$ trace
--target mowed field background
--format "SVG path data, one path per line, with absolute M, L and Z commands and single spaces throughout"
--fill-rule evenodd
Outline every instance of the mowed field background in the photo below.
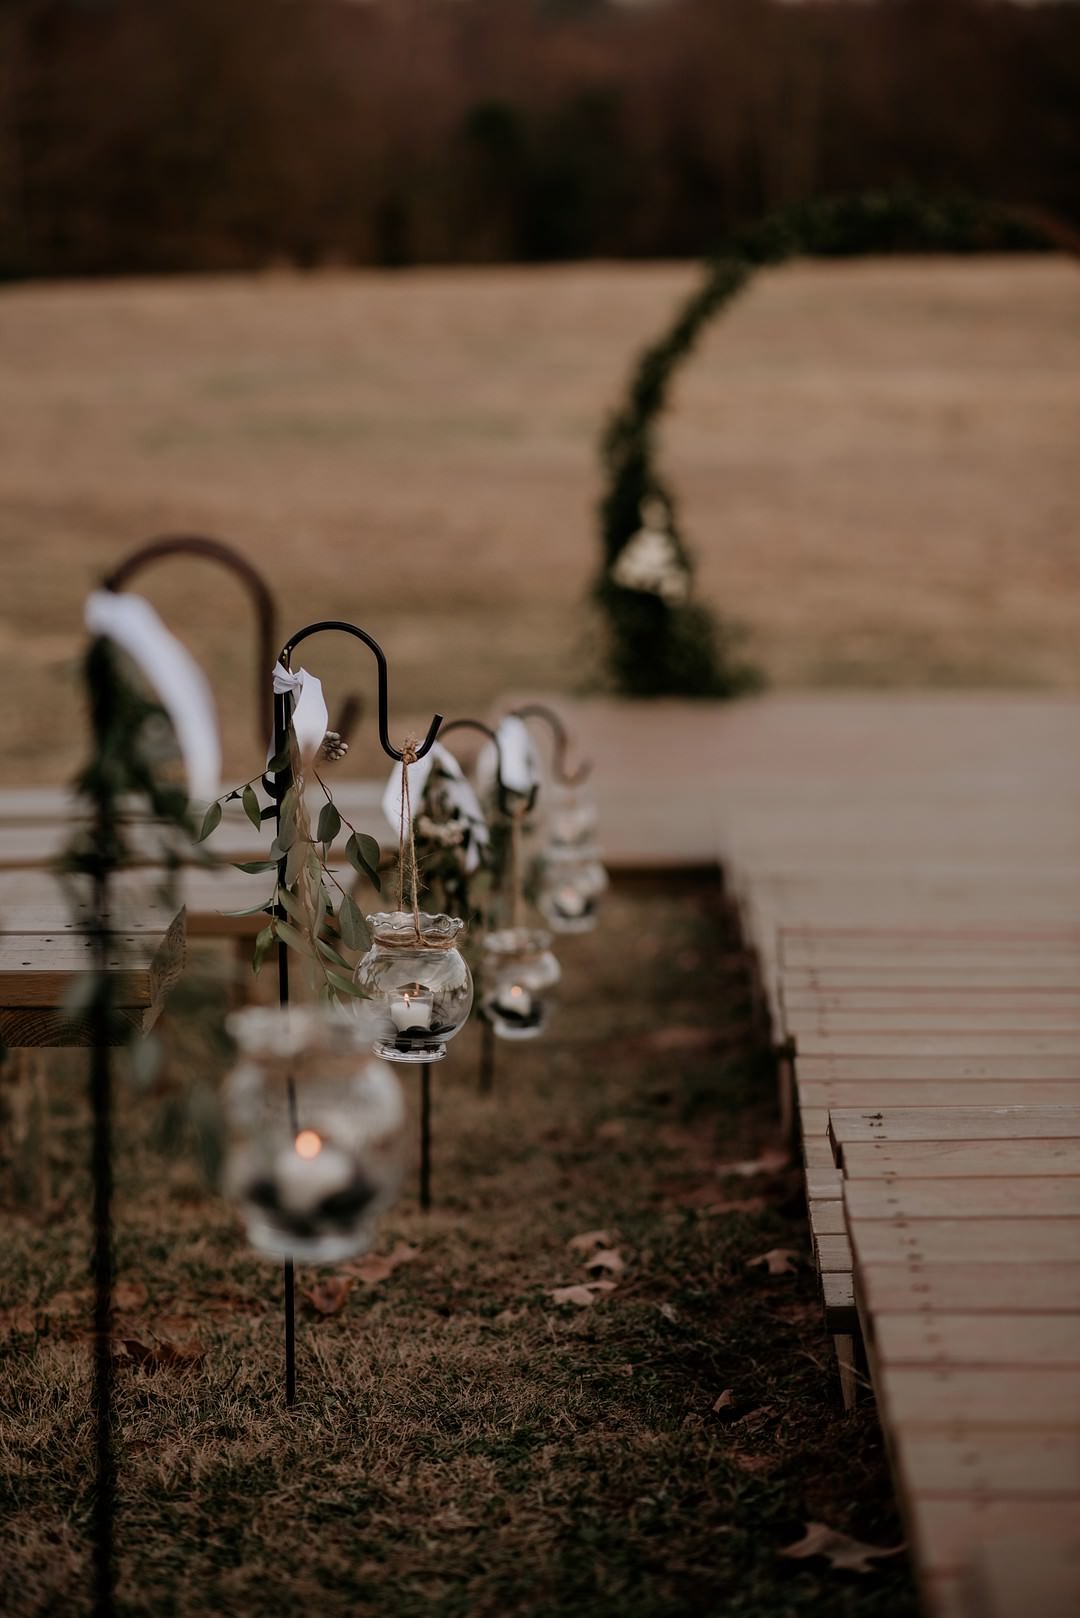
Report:
M 692 264 L 301 275 L 14 287 L 0 293 L 0 547 L 0 650 L 10 682 L 0 712 L 0 744 L 8 782 L 64 780 L 80 756 L 79 696 L 73 676 L 83 597 L 105 568 L 144 538 L 168 530 L 228 537 L 257 560 L 280 595 L 286 632 L 322 615 L 357 619 L 383 642 L 391 662 L 392 727 L 486 708 L 506 688 L 582 689 L 599 678 L 598 629 L 586 597 L 597 563 L 598 437 L 642 345 L 662 330 L 700 273 Z M 661 445 L 707 600 L 747 626 L 747 649 L 773 684 L 1014 685 L 1075 688 L 1080 681 L 1080 267 L 1059 257 L 808 263 L 761 275 L 680 372 Z M 220 698 L 231 770 L 252 774 L 250 627 L 239 591 L 214 569 L 186 562 L 148 574 L 146 590 L 209 665 Z M 350 685 L 372 693 L 372 668 L 329 641 L 304 658 L 328 680 L 332 708 Z M 375 764 L 366 742 L 354 762 Z

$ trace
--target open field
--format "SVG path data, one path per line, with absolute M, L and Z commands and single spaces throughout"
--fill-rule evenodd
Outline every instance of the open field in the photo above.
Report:
M 286 603 L 287 628 L 332 613 L 360 619 L 391 655 L 396 715 L 483 708 L 500 689 L 576 687 L 595 673 L 595 637 L 582 603 L 595 562 L 596 438 L 637 352 L 696 280 L 692 266 L 645 265 L 15 287 L 0 293 L 0 544 L 4 560 L 0 648 L 20 692 L 0 718 L 6 779 L 63 779 L 78 746 L 72 687 L 61 666 L 74 649 L 81 597 L 101 569 L 140 539 L 165 528 L 217 532 L 259 556 Z M 681 373 L 664 445 L 709 598 L 750 627 L 750 649 L 775 683 L 1076 684 L 1080 676 L 1080 276 L 1072 261 L 991 259 L 801 265 L 761 277 Z M 247 764 L 247 631 L 231 589 L 197 566 L 157 574 L 151 591 L 208 658 L 219 682 L 233 760 Z M 319 655 L 333 692 L 369 675 L 328 651 Z
M 355 1280 L 340 1312 L 322 1317 L 306 1303 L 299 1328 L 299 1402 L 292 1418 L 281 1410 L 280 1275 L 246 1249 L 230 1209 L 208 1192 L 190 1157 L 161 1149 L 165 1096 L 125 1093 L 119 1126 L 117 1219 L 120 1467 L 118 1531 L 121 1618 L 291 1618 L 300 1611 L 400 1618 L 707 1618 L 912 1618 L 914 1600 L 905 1558 L 893 1556 L 860 1575 L 778 1555 L 814 1519 L 886 1548 L 901 1540 L 872 1399 L 844 1415 L 809 1256 L 801 1176 L 775 1151 L 774 1084 L 751 1058 L 744 969 L 710 888 L 615 889 L 597 934 L 560 941 L 567 1003 L 544 1041 L 501 1049 L 495 1097 L 477 1096 L 475 1026 L 458 1040 L 434 1078 L 436 1208 L 417 1211 L 414 1171 L 383 1226 L 378 1251 L 413 1250 L 392 1274 Z M 7 1207 L 0 1275 L 0 1538 L 7 1618 L 84 1614 L 89 1479 L 86 1121 L 78 1057 L 52 1060 L 51 1202 L 45 1212 Z M 197 971 L 182 982 L 170 1024 L 179 1042 L 170 1091 L 215 1081 L 222 1067 L 219 976 L 199 1012 Z M 624 1267 L 588 1308 L 554 1299 L 551 1290 L 588 1281 L 587 1254 L 567 1246 L 576 1235 L 604 1230 Z M 145 1374 L 131 1355 L 169 1344 L 198 1362 Z M 334 1273 L 302 1268 L 302 1293 Z M 415 1131 L 416 1074 L 404 1073 L 406 1087 Z M 787 1250 L 775 1275 L 756 1259 Z

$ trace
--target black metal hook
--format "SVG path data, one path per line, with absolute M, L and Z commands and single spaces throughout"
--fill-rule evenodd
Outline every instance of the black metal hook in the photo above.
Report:
M 350 634 L 367 645 L 375 657 L 378 669 L 378 718 L 380 742 L 385 753 L 400 762 L 404 754 L 390 743 L 388 725 L 388 667 L 385 655 L 377 641 L 364 630 L 346 621 L 326 620 L 310 624 L 293 635 L 281 649 L 278 659 L 286 670 L 290 669 L 292 653 L 303 641 L 318 633 L 334 631 Z M 443 722 L 443 716 L 435 713 L 423 742 L 417 749 L 415 758 L 420 759 L 429 752 L 437 737 Z
M 543 704 L 531 703 L 513 710 L 513 716 L 524 720 L 535 718 L 543 720 L 550 728 L 554 741 L 553 773 L 560 785 L 573 786 L 581 785 L 591 772 L 593 765 L 591 760 L 584 760 L 573 773 L 566 768 L 566 756 L 570 743 L 570 737 L 560 716 L 555 710 Z
M 107 574 L 103 581 L 104 589 L 119 593 L 136 574 L 155 561 L 177 555 L 200 556 L 219 563 L 235 574 L 246 587 L 254 604 L 257 622 L 256 675 L 255 681 L 257 734 L 260 746 L 265 745 L 265 737 L 273 722 L 272 692 L 267 689 L 266 671 L 271 664 L 276 636 L 276 608 L 273 596 L 264 577 L 243 554 L 224 541 L 200 535 L 166 535 L 151 540 L 134 551 Z

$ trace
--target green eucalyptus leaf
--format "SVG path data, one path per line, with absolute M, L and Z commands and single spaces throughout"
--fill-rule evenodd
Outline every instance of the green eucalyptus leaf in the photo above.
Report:
M 275 895 L 271 894 L 267 900 L 244 909 L 223 913 L 224 915 L 236 918 L 250 916 L 270 911 L 275 901 Z
M 365 993 L 351 978 L 347 978 L 332 969 L 328 969 L 326 974 L 329 981 L 340 993 L 359 998 L 365 998 Z
M 195 840 L 199 842 L 206 840 L 219 824 L 222 818 L 222 806 L 220 801 L 215 801 L 207 809 L 203 818 L 201 828 Z
M 375 838 L 361 832 L 356 834 L 361 857 L 370 873 L 377 873 L 381 857 L 380 845 Z
M 233 862 L 234 868 L 246 874 L 256 874 L 275 870 L 277 862 L 271 858 L 264 860 L 244 862 Z M 238 912 L 239 915 L 245 912 Z
M 288 770 L 291 762 L 289 746 L 287 742 L 284 747 L 270 760 L 267 766 L 267 773 L 279 775 Z
M 349 948 L 358 950 L 368 948 L 371 942 L 370 935 L 365 919 L 352 897 L 346 894 L 342 899 L 338 915 L 338 921 L 342 939 Z
M 277 897 L 282 906 L 293 919 L 303 925 L 305 920 L 304 910 L 297 896 L 287 888 L 279 888 Z
M 257 830 L 261 830 L 262 814 L 257 795 L 252 786 L 249 784 L 244 787 L 242 797 L 242 804 L 248 819 Z
M 252 964 L 253 974 L 258 975 L 267 954 L 275 939 L 277 923 L 273 920 L 256 935 Z
M 276 933 L 290 948 L 312 959 L 316 958 L 314 950 L 308 938 L 289 923 L 278 919 L 276 923 Z
M 310 849 L 310 845 L 304 840 L 299 840 L 289 849 L 286 861 L 285 874 L 286 885 L 292 887 L 307 865 Z
M 364 852 L 364 845 L 368 845 L 369 853 L 373 848 L 376 862 L 379 856 L 378 845 L 374 839 L 354 832 L 350 836 L 346 843 L 344 853 L 349 862 L 359 874 L 366 875 L 378 891 L 381 891 L 381 883 L 376 866 Z
M 332 843 L 340 831 L 342 823 L 340 815 L 335 805 L 331 802 L 327 802 L 323 806 L 319 816 L 315 840 L 326 845 Z
M 346 972 L 351 972 L 352 969 L 349 962 L 330 944 L 324 939 L 318 938 L 317 945 L 319 952 Z

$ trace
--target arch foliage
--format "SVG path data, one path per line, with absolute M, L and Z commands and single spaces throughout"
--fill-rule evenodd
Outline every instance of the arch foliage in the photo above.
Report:
M 603 562 L 593 590 L 607 622 L 607 667 L 617 689 L 627 695 L 732 696 L 760 683 L 758 672 L 741 660 L 734 628 L 692 595 L 693 561 L 679 524 L 676 500 L 656 464 L 656 435 L 676 368 L 689 355 L 706 325 L 742 291 L 758 268 L 803 256 L 838 257 L 876 254 L 1020 250 L 1049 245 L 1053 224 L 970 198 L 932 200 L 907 191 L 811 201 L 773 215 L 737 234 L 706 266 L 702 282 L 680 308 L 668 329 L 644 349 L 634 368 L 626 398 L 608 424 L 601 445 L 606 490 L 600 509 Z

